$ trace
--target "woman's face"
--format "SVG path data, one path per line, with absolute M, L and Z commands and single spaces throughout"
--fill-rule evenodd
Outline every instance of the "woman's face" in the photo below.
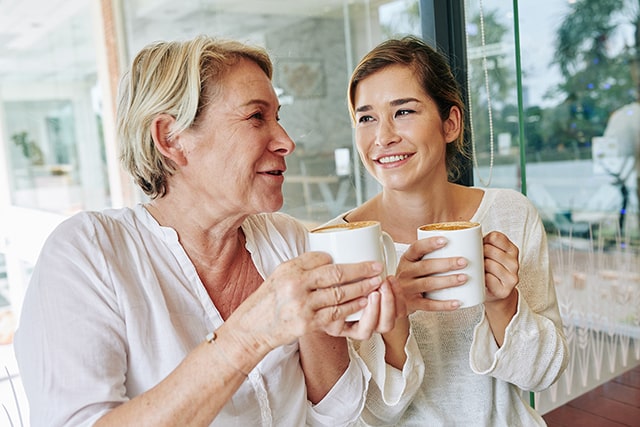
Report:
M 230 214 L 249 214 L 261 212 L 272 212 L 280 209 L 283 203 L 282 186 L 286 169 L 285 157 L 294 150 L 295 145 L 279 122 L 279 103 L 271 82 L 259 66 L 251 61 L 243 59 L 222 77 L 217 92 L 201 114 L 198 125 L 192 127 L 181 134 L 180 139 L 187 161 L 180 171 L 195 194 L 206 195 L 215 206 L 228 210 Z
M 355 99 L 356 142 L 362 161 L 369 172 L 387 189 L 403 191 L 421 190 L 439 180 L 448 180 L 445 159 L 447 143 L 455 140 L 459 133 L 459 116 L 457 108 L 452 108 L 451 116 L 443 122 L 440 117 L 436 104 L 423 90 L 412 69 L 401 65 L 391 65 L 363 79 L 356 88 Z

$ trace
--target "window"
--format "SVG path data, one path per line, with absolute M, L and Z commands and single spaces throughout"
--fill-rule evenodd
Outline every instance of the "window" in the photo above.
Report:
M 547 231 L 554 277 L 572 360 L 564 376 L 551 389 L 537 395 L 537 408 L 543 412 L 561 404 L 623 371 L 638 360 L 638 352 L 629 349 L 640 340 L 640 299 L 638 253 L 640 242 L 637 175 L 640 168 L 640 106 L 638 99 L 639 52 L 638 27 L 640 12 L 637 1 L 613 1 L 591 0 L 517 2 L 518 10 L 509 2 L 490 0 L 465 0 L 466 34 L 469 69 L 469 88 L 475 158 L 474 176 L 476 185 L 513 188 L 524 192 L 538 208 Z

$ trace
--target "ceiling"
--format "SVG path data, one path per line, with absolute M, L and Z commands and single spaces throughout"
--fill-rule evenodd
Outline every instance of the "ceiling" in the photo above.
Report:
M 86 17 L 95 15 L 93 8 L 99 7 L 98 0 L 0 0 L 0 85 L 37 81 L 76 81 L 89 73 L 95 73 L 96 62 L 93 20 Z M 369 5 L 384 2 L 380 0 L 209 0 L 122 0 L 124 12 L 135 25 L 126 29 L 131 50 L 136 51 L 149 41 L 159 38 L 179 38 L 202 32 L 201 28 L 212 28 L 216 34 L 247 39 L 258 39 L 265 27 L 283 26 L 302 17 L 336 15 L 341 16 L 345 4 L 359 3 Z
M 0 0 L 0 83 L 6 84 L 16 81 L 33 81 L 48 80 L 53 76 L 68 73 L 70 78 L 77 78 L 73 71 L 85 65 L 89 61 L 95 62 L 92 40 L 85 35 L 90 32 L 91 24 L 88 20 L 79 18 L 79 12 L 84 8 L 88 8 L 89 4 L 83 0 Z

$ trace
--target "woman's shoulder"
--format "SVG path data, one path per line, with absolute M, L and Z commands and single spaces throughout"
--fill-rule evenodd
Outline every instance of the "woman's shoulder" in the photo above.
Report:
M 82 211 L 76 213 L 62 221 L 53 231 L 52 236 L 60 235 L 68 237 L 75 235 L 86 235 L 91 237 L 124 225 L 133 223 L 135 216 L 134 210 L 129 208 L 121 208 L 117 209 L 107 209 L 100 211 Z
M 245 232 L 250 231 L 254 233 L 266 234 L 267 236 L 275 234 L 285 236 L 298 235 L 307 231 L 307 227 L 299 220 L 288 214 L 279 212 L 273 213 L 262 213 L 248 216 L 243 224 L 243 228 Z
M 380 217 L 380 213 L 378 210 L 378 206 L 380 206 L 380 200 L 381 194 L 379 193 L 356 207 L 338 216 L 331 221 L 333 223 L 338 223 L 373 220 Z
M 242 225 L 247 241 L 247 247 L 252 254 L 259 259 L 259 263 L 264 267 L 267 273 L 275 268 L 274 261 L 278 263 L 292 258 L 305 251 L 307 238 L 307 228 L 299 221 L 286 213 L 262 213 L 247 217 Z
M 488 188 L 484 190 L 485 194 L 484 197 L 492 206 L 495 203 L 499 203 L 504 206 L 521 207 L 528 207 L 533 206 L 530 200 L 522 193 L 513 189 L 503 188 Z
M 349 214 L 354 211 L 352 210 L 345 212 L 319 225 L 319 227 L 321 227 L 333 225 L 343 224 L 348 222 L 346 219 L 347 215 L 351 215 Z
M 512 189 L 500 188 L 485 189 L 485 194 L 481 206 L 478 211 L 476 217 L 480 222 L 491 224 L 514 224 L 520 227 L 526 224 L 535 224 L 539 222 L 539 214 L 537 209 L 529 199 L 524 194 Z
M 58 265 L 61 259 L 73 259 L 73 263 L 79 264 L 85 261 L 91 263 L 96 262 L 103 256 L 97 256 L 98 251 L 104 254 L 121 252 L 128 243 L 141 241 L 140 236 L 132 233 L 133 215 L 131 209 L 125 208 L 101 211 L 84 211 L 76 213 L 59 223 L 48 236 L 45 241 L 38 257 L 40 263 L 47 262 L 51 265 Z

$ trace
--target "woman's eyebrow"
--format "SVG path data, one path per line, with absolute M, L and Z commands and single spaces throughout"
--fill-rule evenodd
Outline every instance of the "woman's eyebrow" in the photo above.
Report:
M 400 99 L 394 100 L 390 102 L 390 105 L 393 106 L 397 106 L 405 104 L 411 102 L 419 102 L 419 100 L 415 98 L 402 98 Z
M 403 98 L 391 101 L 389 104 L 390 106 L 394 107 L 406 104 L 412 102 L 419 102 L 419 100 L 415 98 L 409 97 L 411 98 Z M 364 105 L 357 108 L 356 108 L 355 112 L 357 113 L 369 111 L 372 109 L 372 105 Z

